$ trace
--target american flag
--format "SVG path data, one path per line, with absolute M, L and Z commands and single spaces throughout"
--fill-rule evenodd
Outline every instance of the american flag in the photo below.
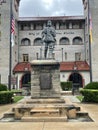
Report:
M 15 44 L 15 19 L 13 15 L 12 14 L 11 21 L 11 40 L 12 48 Z
M 11 25 L 11 33 L 14 34 L 15 34 L 15 20 L 13 15 L 12 14 Z

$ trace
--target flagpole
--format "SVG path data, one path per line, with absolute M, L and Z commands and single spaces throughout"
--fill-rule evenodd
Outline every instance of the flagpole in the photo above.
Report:
M 90 82 L 92 82 L 92 60 L 91 47 L 91 37 L 89 33 L 89 57 L 90 69 Z
M 10 39 L 9 52 L 9 90 L 11 90 L 11 78 L 12 64 L 12 46 L 11 35 L 11 31 L 12 17 L 12 0 L 10 0 Z
M 91 42 L 90 29 L 90 5 L 89 0 L 88 1 L 88 27 L 89 39 L 89 58 L 90 70 L 90 82 L 92 82 L 92 59 L 91 46 Z

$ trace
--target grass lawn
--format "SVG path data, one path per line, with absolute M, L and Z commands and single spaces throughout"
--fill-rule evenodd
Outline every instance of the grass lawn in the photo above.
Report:
M 15 103 L 24 98 L 24 96 L 14 96 L 14 103 Z

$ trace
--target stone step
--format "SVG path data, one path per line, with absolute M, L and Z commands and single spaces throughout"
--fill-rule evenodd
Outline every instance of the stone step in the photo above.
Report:
M 50 117 L 54 116 L 55 116 L 55 117 L 60 115 L 59 109 L 54 109 L 45 108 L 41 109 L 33 109 L 30 111 L 30 115 L 35 116 L 42 116 L 40 117 L 45 116 L 52 116 Z
M 88 112 L 83 112 L 79 111 L 75 114 L 78 116 L 88 116 Z
M 70 110 L 75 109 L 76 111 L 80 111 L 82 109 L 80 107 L 74 106 L 70 106 L 66 108 L 69 108 L 66 110 Z
M 35 113 L 33 112 L 40 113 L 46 113 L 44 112 L 51 113 L 59 113 L 59 109 L 46 109 L 42 108 L 44 109 L 33 109 L 29 112 L 31 113 Z
M 64 96 L 69 95 L 67 96 L 72 95 L 72 91 L 61 91 L 61 95 Z
M 6 112 L 6 114 L 5 112 L 3 116 L 6 118 L 10 117 L 14 117 L 15 113 L 13 112 Z
M 53 103 L 65 103 L 65 100 L 63 99 L 55 99 L 51 98 L 53 99 L 30 99 L 27 101 L 25 102 L 28 104 L 42 103 L 40 104 L 44 103 L 46 104 Z
M 66 109 L 71 107 L 75 107 L 73 105 L 69 104 L 59 103 L 61 104 L 57 104 L 53 103 L 55 104 L 20 104 L 14 107 L 13 108 L 13 112 L 15 108 L 16 109 L 23 109 L 21 108 L 25 109 L 28 108 L 26 109 L 31 108 L 29 109 L 35 108 L 39 108 L 37 109 L 42 108 L 66 108 Z
M 65 117 L 22 117 L 21 120 L 23 122 L 45 122 L 43 121 L 48 122 L 67 122 L 67 116 L 63 116 Z
M 76 111 L 80 111 L 82 109 L 79 107 L 75 107 L 76 109 Z

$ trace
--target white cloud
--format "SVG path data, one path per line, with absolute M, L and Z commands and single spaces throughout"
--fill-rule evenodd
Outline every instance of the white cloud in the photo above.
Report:
M 46 8 L 48 10 L 52 7 L 53 1 L 54 0 L 42 0 L 43 5 L 44 3 L 44 8 Z
M 21 0 L 20 3 L 19 15 L 25 17 L 23 16 L 27 17 L 40 16 L 38 15 L 43 16 L 51 16 L 55 15 L 55 16 L 59 15 L 57 16 L 64 15 L 79 15 L 83 14 L 82 0 Z
M 42 0 L 42 3 L 46 3 L 44 4 L 47 5 L 51 6 L 53 2 L 53 0 Z

